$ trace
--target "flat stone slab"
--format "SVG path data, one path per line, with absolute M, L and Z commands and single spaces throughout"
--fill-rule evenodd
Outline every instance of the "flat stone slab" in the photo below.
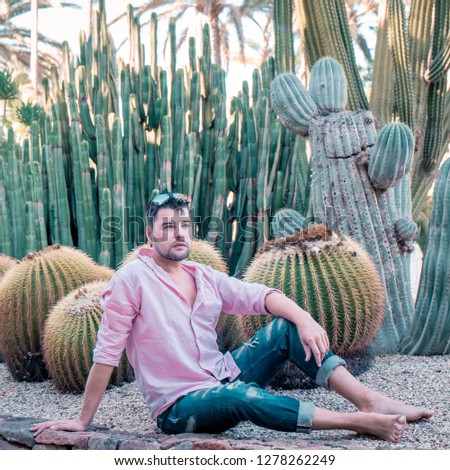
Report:
M 109 438 L 108 434 L 87 431 L 81 432 L 55 431 L 56 430 L 46 430 L 36 437 L 35 441 L 40 444 L 49 444 L 61 446 L 68 446 L 73 449 L 88 450 L 88 443 L 90 438 Z
M 34 423 L 45 421 L 45 419 L 38 419 L 30 417 L 15 417 L 5 417 L 0 422 L 0 436 L 7 440 L 7 441 L 19 443 L 30 448 L 34 446 L 36 442 L 33 436 L 33 433 L 28 430 Z
M 29 448 L 25 446 L 15 443 L 13 443 L 3 439 L 0 439 L 0 451 L 5 450 L 29 450 Z
M 357 449 L 362 450 L 367 448 L 352 440 L 326 441 L 320 440 L 314 441 L 270 440 L 264 441 L 253 439 L 234 439 L 218 434 L 204 434 L 188 433 L 173 435 L 168 435 L 158 431 L 146 434 L 134 434 L 113 430 L 109 431 L 107 427 L 101 426 L 90 426 L 87 431 L 77 432 L 59 431 L 48 429 L 35 438 L 29 428 L 35 423 L 46 420 L 29 417 L 23 418 L 0 415 L 0 450 L 16 450 L 20 449 L 47 450 L 63 450 L 67 449 L 94 450 L 318 450 Z
M 123 441 L 119 444 L 118 450 L 161 450 L 161 446 L 157 442 L 137 439 L 131 439 Z

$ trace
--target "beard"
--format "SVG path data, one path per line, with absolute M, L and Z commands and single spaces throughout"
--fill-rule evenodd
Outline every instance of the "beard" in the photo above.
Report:
M 191 247 L 187 246 L 183 251 L 178 252 L 175 248 L 171 247 L 167 250 L 162 250 L 156 245 L 158 244 L 154 244 L 153 247 L 158 252 L 161 257 L 175 261 L 180 261 L 186 259 L 189 255 L 191 251 Z

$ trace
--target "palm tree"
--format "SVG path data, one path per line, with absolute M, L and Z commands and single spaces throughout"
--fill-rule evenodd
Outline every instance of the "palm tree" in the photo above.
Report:
M 32 25 L 31 30 L 31 58 L 30 62 L 31 76 L 32 83 L 35 91 L 37 91 L 38 83 L 38 25 L 38 15 L 39 7 L 38 0 L 31 0 Z
M 254 49 L 258 46 L 263 50 L 259 51 L 263 57 L 268 56 L 269 40 L 267 30 L 272 12 L 272 2 L 265 0 L 242 0 L 238 7 L 235 1 L 221 0 L 192 0 L 188 1 L 172 0 L 150 0 L 135 9 L 135 16 L 142 20 L 142 26 L 149 24 L 150 20 L 143 20 L 146 14 L 155 11 L 160 18 L 172 16 L 178 21 L 182 19 L 187 12 L 193 10 L 198 14 L 205 15 L 210 25 L 212 33 L 212 39 L 213 59 L 216 64 L 222 65 L 222 51 L 229 62 L 230 57 L 230 31 L 234 30 L 237 36 L 240 52 L 239 57 L 242 62 L 246 62 L 245 45 L 250 44 Z M 244 36 L 244 21 L 251 21 L 259 27 L 263 35 L 264 41 L 264 46 L 247 40 Z M 268 21 L 262 27 L 258 20 L 258 13 L 262 13 Z M 186 39 L 188 26 L 179 33 L 182 40 Z M 126 16 L 126 11 L 113 20 L 110 25 Z
M 30 29 L 16 26 L 13 22 L 14 19 L 22 15 L 31 11 L 32 3 L 30 0 L 0 0 L 0 63 L 14 68 L 18 68 L 31 65 L 31 53 L 32 49 L 31 40 L 31 33 Z M 58 58 L 53 54 L 39 50 L 35 45 L 35 59 L 39 64 L 39 75 L 47 75 L 52 64 L 58 65 Z M 49 46 L 55 49 L 60 49 L 61 44 L 37 32 L 37 22 L 35 25 L 35 38 L 36 44 Z M 35 0 L 35 5 L 34 20 L 36 21 L 36 13 L 37 9 L 49 8 L 54 6 L 54 0 Z M 73 3 L 61 2 L 61 6 L 67 7 L 80 8 L 79 6 Z

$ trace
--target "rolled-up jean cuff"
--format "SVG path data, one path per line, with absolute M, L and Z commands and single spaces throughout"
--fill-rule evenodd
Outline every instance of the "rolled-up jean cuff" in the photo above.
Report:
M 322 364 L 318 371 L 317 375 L 315 380 L 317 385 L 321 386 L 329 390 L 328 382 L 331 375 L 335 368 L 340 365 L 346 365 L 345 360 L 340 357 L 336 355 L 332 355 L 324 362 Z
M 311 432 L 314 410 L 315 406 L 313 402 L 305 401 L 299 401 L 299 410 L 298 414 L 296 432 L 299 433 L 309 433 Z

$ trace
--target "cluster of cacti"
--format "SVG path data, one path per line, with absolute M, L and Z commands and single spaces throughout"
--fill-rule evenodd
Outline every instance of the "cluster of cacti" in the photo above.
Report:
M 241 273 L 257 249 L 270 238 L 269 217 L 282 206 L 307 210 L 308 161 L 303 139 L 282 128 L 268 105 L 268 90 L 275 73 L 275 62 L 272 58 L 253 74 L 252 91 L 245 81 L 239 96 L 231 99 L 230 114 L 226 112 L 225 70 L 212 63 L 208 25 L 204 27 L 202 48 L 199 54 L 194 38 L 189 41 L 189 68 L 177 67 L 175 23 L 171 22 L 169 30 L 171 63 L 168 72 L 158 65 L 156 37 L 157 17 L 152 15 L 151 65 L 145 65 L 139 27 L 130 5 L 128 12 L 130 39 L 130 64 L 116 61 L 113 43 L 107 29 L 104 7 L 101 3 L 101 12 L 94 12 L 92 38 L 80 37 L 80 58 L 71 58 L 66 48 L 60 72 L 53 66 L 51 79 L 45 82 L 45 110 L 30 127 L 30 137 L 19 147 L 11 130 L 0 164 L 0 251 L 18 258 L 51 244 L 75 245 L 103 265 L 116 268 L 127 252 L 145 241 L 144 207 L 154 191 L 171 190 L 191 195 L 195 236 L 212 242 L 220 251 L 236 276 Z
M 445 0 L 413 0 L 407 30 L 403 0 L 381 0 L 376 54 L 370 104 L 377 120 L 383 124 L 397 117 L 414 128 L 416 139 L 399 123 L 382 130 L 376 140 L 375 124 L 355 62 L 344 0 L 335 0 L 297 1 L 309 65 L 325 54 L 337 58 L 343 66 L 329 60 L 319 62 L 312 71 L 308 93 L 295 76 L 283 76 L 272 90 L 272 102 L 287 130 L 280 125 L 268 102 L 270 86 L 277 72 L 292 69 L 292 0 L 275 0 L 276 56 L 253 73 L 252 88 L 244 81 L 241 94 L 231 100 L 228 114 L 224 70 L 212 63 L 209 28 L 205 25 L 200 55 L 193 37 L 189 43 L 189 67 L 177 67 L 175 21 L 169 27 L 171 65 L 167 72 L 158 65 L 156 14 L 151 18 L 150 65 L 144 64 L 144 47 L 140 40 L 140 27 L 129 5 L 130 64 L 116 61 L 114 46 L 106 25 L 104 2 L 100 2 L 100 12 L 94 12 L 92 37 L 80 36 L 80 58 L 70 57 L 66 46 L 61 70 L 52 67 L 52 78 L 45 82 L 45 111 L 32 110 L 29 136 L 19 146 L 11 129 L 6 140 L 0 135 L 0 252 L 18 258 L 56 243 L 80 248 L 103 266 L 117 267 L 131 249 L 145 241 L 144 206 L 151 196 L 166 189 L 191 195 L 195 237 L 211 242 L 227 261 L 230 273 L 240 277 L 254 255 L 271 237 L 269 222 L 280 207 L 293 208 L 355 238 L 373 257 L 385 286 L 386 320 L 377 339 L 380 349 L 395 353 L 410 324 L 413 310 L 409 286 L 409 253 L 417 228 L 411 219 L 411 210 L 416 218 L 450 138 L 449 125 L 450 93 L 446 90 L 450 4 Z M 312 180 L 305 144 L 307 134 L 311 139 L 313 174 Z M 412 178 L 413 199 L 411 203 L 409 171 L 413 147 L 416 153 Z M 301 222 L 285 218 L 285 230 L 292 230 Z M 349 109 L 362 111 L 351 113 L 346 110 L 348 92 Z M 309 202 L 311 184 L 313 215 Z M 384 158 L 390 151 L 395 159 Z
M 113 270 L 98 265 L 84 253 L 74 248 L 52 245 L 38 252 L 26 256 L 20 263 L 8 270 L 0 285 L 0 347 L 6 363 L 13 377 L 17 380 L 38 381 L 48 377 L 42 355 L 42 339 L 45 323 L 51 309 L 59 300 L 70 292 L 83 284 L 97 280 L 109 280 L 113 274 Z
M 414 220 L 418 219 L 427 194 L 435 179 L 437 170 L 450 142 L 448 119 L 450 107 L 450 91 L 448 87 L 448 71 L 450 66 L 448 37 L 450 29 L 450 2 L 446 0 L 412 0 L 407 18 L 404 0 L 380 0 L 378 7 L 378 18 L 376 48 L 373 63 L 373 74 L 370 89 L 370 109 L 380 127 L 398 118 L 412 129 L 415 137 L 415 155 L 412 176 L 412 211 Z M 348 84 L 349 110 L 369 109 L 369 102 L 365 95 L 356 61 L 346 8 L 345 0 L 316 0 L 313 5 L 309 0 L 295 0 L 308 63 L 311 67 L 323 56 L 333 57 L 342 65 Z
M 71 292 L 60 300 L 51 310 L 46 321 L 42 342 L 43 357 L 47 369 L 54 384 L 60 392 L 83 393 L 92 363 L 92 357 L 103 312 L 99 302 L 107 281 L 97 281 L 86 284 Z M 119 367 L 114 368 L 109 384 L 119 385 L 134 378 L 133 370 L 127 359 L 124 351 Z
M 295 76 L 288 74 L 279 75 L 272 84 L 272 102 L 276 111 L 287 126 L 299 133 L 310 135 L 312 170 L 311 194 L 313 217 L 342 234 L 352 236 L 372 257 L 382 278 L 386 302 L 386 318 L 377 338 L 378 348 L 386 352 L 398 352 L 400 341 L 408 331 L 413 313 L 413 306 L 409 283 L 409 263 L 404 259 L 416 230 L 408 212 L 410 195 L 407 176 L 410 169 L 413 149 L 413 139 L 411 131 L 406 125 L 398 123 L 386 125 L 377 137 L 372 114 L 368 111 L 349 112 L 344 110 L 346 105 L 346 79 L 340 66 L 334 59 L 326 58 L 318 61 L 311 70 L 309 93 Z
M 267 242 L 254 258 L 246 271 L 243 279 L 248 282 L 256 282 L 280 289 L 300 306 L 309 312 L 327 332 L 330 339 L 331 349 L 338 354 L 351 354 L 364 349 L 372 342 L 382 323 L 384 316 L 384 305 L 383 286 L 375 265 L 368 254 L 356 243 L 348 238 L 339 236 L 323 225 L 313 224 L 291 235 Z M 246 340 L 253 336 L 254 332 L 275 318 L 271 315 L 244 315 L 238 317 Z
M 450 160 L 446 160 L 442 165 L 433 194 L 433 202 L 425 254 L 416 303 L 416 314 L 409 333 L 404 339 L 402 346 L 402 353 L 427 355 L 450 354 L 450 266 L 448 254 L 450 249 L 450 220 L 448 211 L 450 207 Z

